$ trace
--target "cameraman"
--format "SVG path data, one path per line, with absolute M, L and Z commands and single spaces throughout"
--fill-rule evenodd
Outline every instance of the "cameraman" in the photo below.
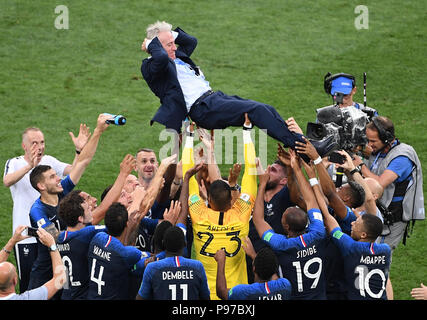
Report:
M 383 235 L 383 241 L 390 245 L 392 252 L 403 238 L 403 244 L 406 244 L 406 238 L 410 221 L 421 220 L 425 219 L 425 215 L 423 191 L 422 170 L 420 161 L 416 152 L 412 146 L 400 142 L 395 136 L 394 126 L 391 120 L 383 116 L 379 117 L 374 117 L 371 122 L 367 125 L 366 132 L 369 147 L 373 149 L 366 165 L 357 155 L 353 161 L 355 166 L 359 166 L 364 177 L 370 177 L 376 179 L 384 189 L 384 193 L 380 200 L 387 207 L 393 218 L 393 223 L 384 226 Z
M 338 149 L 345 150 L 351 152 L 356 152 L 363 146 L 361 151 L 369 157 L 370 151 L 368 147 L 365 151 L 366 140 L 366 136 L 365 132 L 367 123 L 370 121 L 371 117 L 378 115 L 377 111 L 362 104 L 353 101 L 353 98 L 357 91 L 355 78 L 353 75 L 342 73 L 335 74 L 327 73 L 324 78 L 324 89 L 327 94 L 332 96 L 334 104 L 322 108 L 316 109 L 316 123 L 309 123 L 307 127 L 307 136 L 311 138 L 324 139 L 323 135 L 330 136 L 334 136 L 334 140 L 338 145 Z M 335 182 L 339 173 L 346 183 L 346 177 L 342 173 L 335 170 L 335 166 L 328 166 L 328 172 Z M 342 183 L 337 181 L 338 186 Z
M 345 108 L 350 107 L 351 109 L 363 111 L 367 116 L 369 120 L 374 116 L 378 116 L 378 112 L 374 109 L 353 101 L 353 98 L 357 91 L 356 83 L 355 78 L 353 75 L 342 73 L 331 75 L 331 73 L 327 73 L 324 78 L 324 86 L 325 92 L 333 97 L 334 104 L 330 106 L 337 106 L 340 108 Z M 321 108 L 317 109 L 317 113 L 323 109 Z

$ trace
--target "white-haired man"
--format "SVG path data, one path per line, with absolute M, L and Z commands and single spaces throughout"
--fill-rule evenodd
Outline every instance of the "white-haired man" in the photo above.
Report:
M 214 92 L 200 69 L 190 57 L 197 46 L 197 39 L 185 32 L 179 27 L 172 31 L 172 25 L 164 21 L 159 21 L 147 27 L 147 35 L 140 48 L 151 56 L 142 61 L 141 71 L 144 78 L 152 91 L 161 100 L 161 105 L 152 119 L 151 124 L 155 121 L 165 125 L 167 129 L 171 129 L 181 133 L 182 122 L 189 116 L 199 126 L 206 129 L 223 129 L 230 126 L 241 127 L 245 120 L 245 113 L 247 113 L 253 125 L 266 130 L 268 135 L 281 142 L 287 147 L 295 147 L 295 141 L 303 141 L 301 133 L 291 132 L 285 122 L 273 106 L 251 100 L 243 99 L 237 96 L 229 96 L 220 91 Z M 333 146 L 328 141 L 316 142 L 319 153 L 323 155 Z

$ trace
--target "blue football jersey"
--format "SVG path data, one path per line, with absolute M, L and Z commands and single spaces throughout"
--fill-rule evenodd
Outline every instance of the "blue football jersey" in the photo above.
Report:
M 347 298 L 353 300 L 387 299 L 385 289 L 386 284 L 389 273 L 391 250 L 389 246 L 390 245 L 356 241 L 346 234 L 342 232 L 341 228 L 338 227 L 331 231 L 332 239 L 340 250 L 344 260 L 344 271 L 347 287 Z
M 140 289 L 138 293 L 143 299 L 152 300 L 208 300 L 210 297 L 210 291 L 208 286 L 206 274 L 203 266 L 201 262 L 196 260 L 185 258 L 181 256 L 174 256 L 172 257 L 167 257 L 161 260 L 148 264 L 144 273 Z
M 150 254 L 145 253 L 132 246 L 125 246 L 116 238 L 104 232 L 100 232 L 94 236 L 89 246 L 88 257 L 88 262 L 90 278 L 88 295 L 88 299 L 117 300 L 133 299 L 136 297 L 130 297 L 129 285 L 129 281 L 132 268 L 140 260 Z
M 275 233 L 271 230 L 266 231 L 263 235 L 262 239 L 268 243 L 276 252 L 281 270 L 281 276 L 288 279 L 292 286 L 292 294 L 291 299 L 300 300 L 318 299 L 316 300 L 326 299 L 325 262 L 325 250 L 327 242 L 326 237 L 326 232 L 323 223 L 322 215 L 319 209 L 311 209 L 308 213 L 310 223 L 305 233 L 297 237 L 291 238 Z
M 282 216 L 285 210 L 289 207 L 294 205 L 290 199 L 289 190 L 287 186 L 284 186 L 281 190 L 274 195 L 269 202 L 264 202 L 264 219 L 271 227 L 275 232 L 280 234 L 284 234 L 283 226 L 281 222 Z M 258 233 L 251 218 L 250 223 L 249 239 L 250 238 L 256 252 L 257 252 L 262 248 L 266 246 L 265 242 L 260 239 Z
M 42 285 L 51 279 L 53 275 L 52 270 L 52 264 L 48 248 L 37 239 L 38 248 L 37 257 L 32 267 L 30 278 L 29 289 L 33 289 Z M 31 226 L 35 228 L 43 227 L 44 228 L 50 224 L 54 224 L 58 231 L 65 230 L 66 226 L 60 220 L 57 214 L 58 206 L 51 206 L 42 202 L 39 197 L 32 206 L 29 213 Z M 68 174 L 61 182 L 64 191 L 57 195 L 60 200 L 71 191 L 72 191 L 75 186 Z
M 341 252 L 332 240 L 330 235 L 328 235 L 328 241 L 326 251 L 326 261 L 325 265 L 327 288 L 327 298 L 333 300 L 347 299 L 347 287 L 344 275 L 344 261 Z M 350 235 L 351 231 L 351 223 L 357 219 L 352 209 L 346 206 L 347 212 L 346 216 L 342 221 L 339 217 L 335 216 L 338 223 L 342 231 Z M 328 207 L 329 212 L 333 217 L 335 214 L 333 208 Z
M 61 298 L 63 300 L 67 300 L 86 299 L 89 285 L 88 255 L 89 245 L 93 237 L 99 232 L 106 230 L 105 226 L 87 226 L 77 231 L 64 231 L 60 233 L 57 241 L 57 245 L 62 258 L 63 263 L 67 270 L 68 282 L 64 287 Z
M 262 283 L 241 284 L 234 287 L 229 290 L 228 295 L 228 300 L 289 300 L 291 296 L 291 284 L 288 279 L 284 278 L 281 278 Z

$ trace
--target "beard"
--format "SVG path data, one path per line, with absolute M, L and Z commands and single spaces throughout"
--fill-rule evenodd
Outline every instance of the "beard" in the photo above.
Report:
M 265 191 L 266 189 L 266 191 L 274 189 L 278 184 L 277 182 L 269 181 L 266 185 Z

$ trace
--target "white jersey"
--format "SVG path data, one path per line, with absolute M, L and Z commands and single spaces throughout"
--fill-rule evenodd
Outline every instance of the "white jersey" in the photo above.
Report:
M 35 200 L 40 197 L 40 193 L 31 186 L 30 177 L 31 170 L 24 175 L 18 182 L 10 186 L 10 190 L 13 202 L 13 233 L 19 225 L 30 226 L 29 211 Z M 44 155 L 39 164 L 44 165 L 48 165 L 52 167 L 60 177 L 63 177 L 63 173 L 68 164 L 64 163 L 49 155 Z M 4 176 L 8 174 L 16 171 L 28 164 L 23 155 L 8 160 L 5 165 Z M 21 243 L 36 243 L 35 237 L 31 237 L 20 242 Z

